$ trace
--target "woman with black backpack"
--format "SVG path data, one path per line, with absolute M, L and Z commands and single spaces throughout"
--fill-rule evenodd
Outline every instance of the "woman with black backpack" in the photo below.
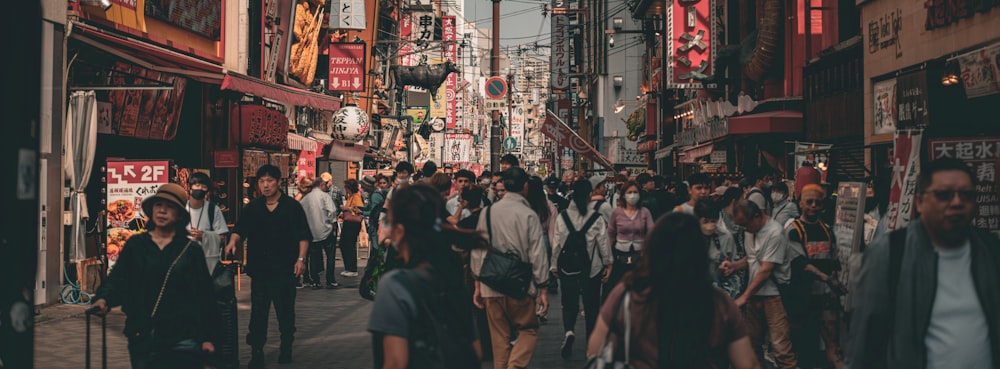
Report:
M 593 330 L 600 307 L 601 285 L 610 278 L 613 261 L 608 233 L 608 226 L 599 209 L 600 203 L 591 199 L 589 195 L 593 190 L 591 183 L 587 180 L 577 180 L 572 185 L 572 192 L 579 195 L 573 197 L 573 203 L 553 221 L 553 247 L 550 268 L 555 277 L 559 278 L 562 286 L 563 326 L 565 333 L 560 353 L 565 360 L 571 356 L 575 334 L 574 330 L 579 312 L 579 302 L 582 295 L 585 317 L 585 326 L 588 339 Z
M 471 294 L 464 282 L 462 264 L 459 255 L 451 248 L 470 249 L 487 247 L 486 241 L 475 231 L 458 229 L 444 220 L 445 203 L 438 190 L 423 183 L 397 188 L 389 202 L 386 224 L 390 246 L 397 251 L 402 264 L 381 278 L 368 326 L 373 339 L 374 368 L 380 369 L 427 368 L 480 368 L 481 348 L 474 322 Z

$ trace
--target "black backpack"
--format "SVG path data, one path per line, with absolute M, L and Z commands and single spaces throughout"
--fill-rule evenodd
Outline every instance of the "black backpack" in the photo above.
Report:
M 580 230 L 576 230 L 572 224 L 567 212 L 562 212 L 562 218 L 569 230 L 569 234 L 564 243 L 557 261 L 559 269 L 564 275 L 574 275 L 589 271 L 591 264 L 591 257 L 587 251 L 588 241 L 586 237 L 588 231 L 601 216 L 600 212 L 595 210 Z

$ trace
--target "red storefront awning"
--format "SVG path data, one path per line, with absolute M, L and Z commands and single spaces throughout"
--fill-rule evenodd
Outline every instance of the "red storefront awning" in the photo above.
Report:
M 736 135 L 761 134 L 778 133 L 802 133 L 803 129 L 803 115 L 801 111 L 781 110 L 776 111 L 733 117 L 729 117 L 729 135 Z
M 183 76 L 205 83 L 214 84 L 220 84 L 224 77 L 222 65 L 211 61 L 184 54 L 178 51 L 125 35 L 114 33 L 86 24 L 72 22 L 71 38 L 150 70 Z
M 288 86 L 267 82 L 257 78 L 233 72 L 228 70 L 221 85 L 221 90 L 230 90 L 300 106 L 305 106 L 321 110 L 336 111 L 341 107 L 341 102 L 338 98 Z

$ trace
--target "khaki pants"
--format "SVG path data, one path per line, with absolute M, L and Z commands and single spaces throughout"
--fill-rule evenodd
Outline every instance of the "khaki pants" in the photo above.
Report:
M 778 369 L 791 369 L 797 367 L 797 358 L 792 349 L 789 319 L 785 310 L 780 296 L 754 296 L 749 299 L 746 306 L 745 318 L 749 337 L 761 363 L 763 363 L 763 356 L 762 345 L 765 334 L 769 335 L 772 350 Z
M 529 296 L 519 300 L 509 297 L 498 297 L 484 298 L 493 351 L 494 369 L 522 369 L 528 367 L 537 344 L 537 331 L 539 327 L 539 322 L 535 313 L 536 306 L 534 298 Z M 512 338 L 512 329 L 517 330 L 517 336 L 514 345 L 509 345 Z

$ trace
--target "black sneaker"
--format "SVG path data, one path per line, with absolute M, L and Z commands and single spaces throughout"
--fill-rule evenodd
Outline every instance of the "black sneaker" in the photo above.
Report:
M 304 288 L 305 286 L 302 282 L 301 280 L 296 280 L 296 288 L 299 289 Z
M 260 369 L 264 368 L 264 353 L 262 348 L 252 348 L 252 354 L 251 359 L 248 364 L 248 369 Z
M 323 286 L 319 283 L 315 282 L 311 284 L 312 289 L 314 290 L 318 290 L 323 289 Z
M 574 342 L 575 338 L 575 333 L 572 331 L 567 331 L 564 336 L 564 340 L 561 347 L 561 355 L 563 359 L 570 359 L 572 351 L 572 346 Z
M 342 287 L 341 284 L 340 284 L 336 282 L 327 282 L 326 287 L 328 289 L 338 289 Z

